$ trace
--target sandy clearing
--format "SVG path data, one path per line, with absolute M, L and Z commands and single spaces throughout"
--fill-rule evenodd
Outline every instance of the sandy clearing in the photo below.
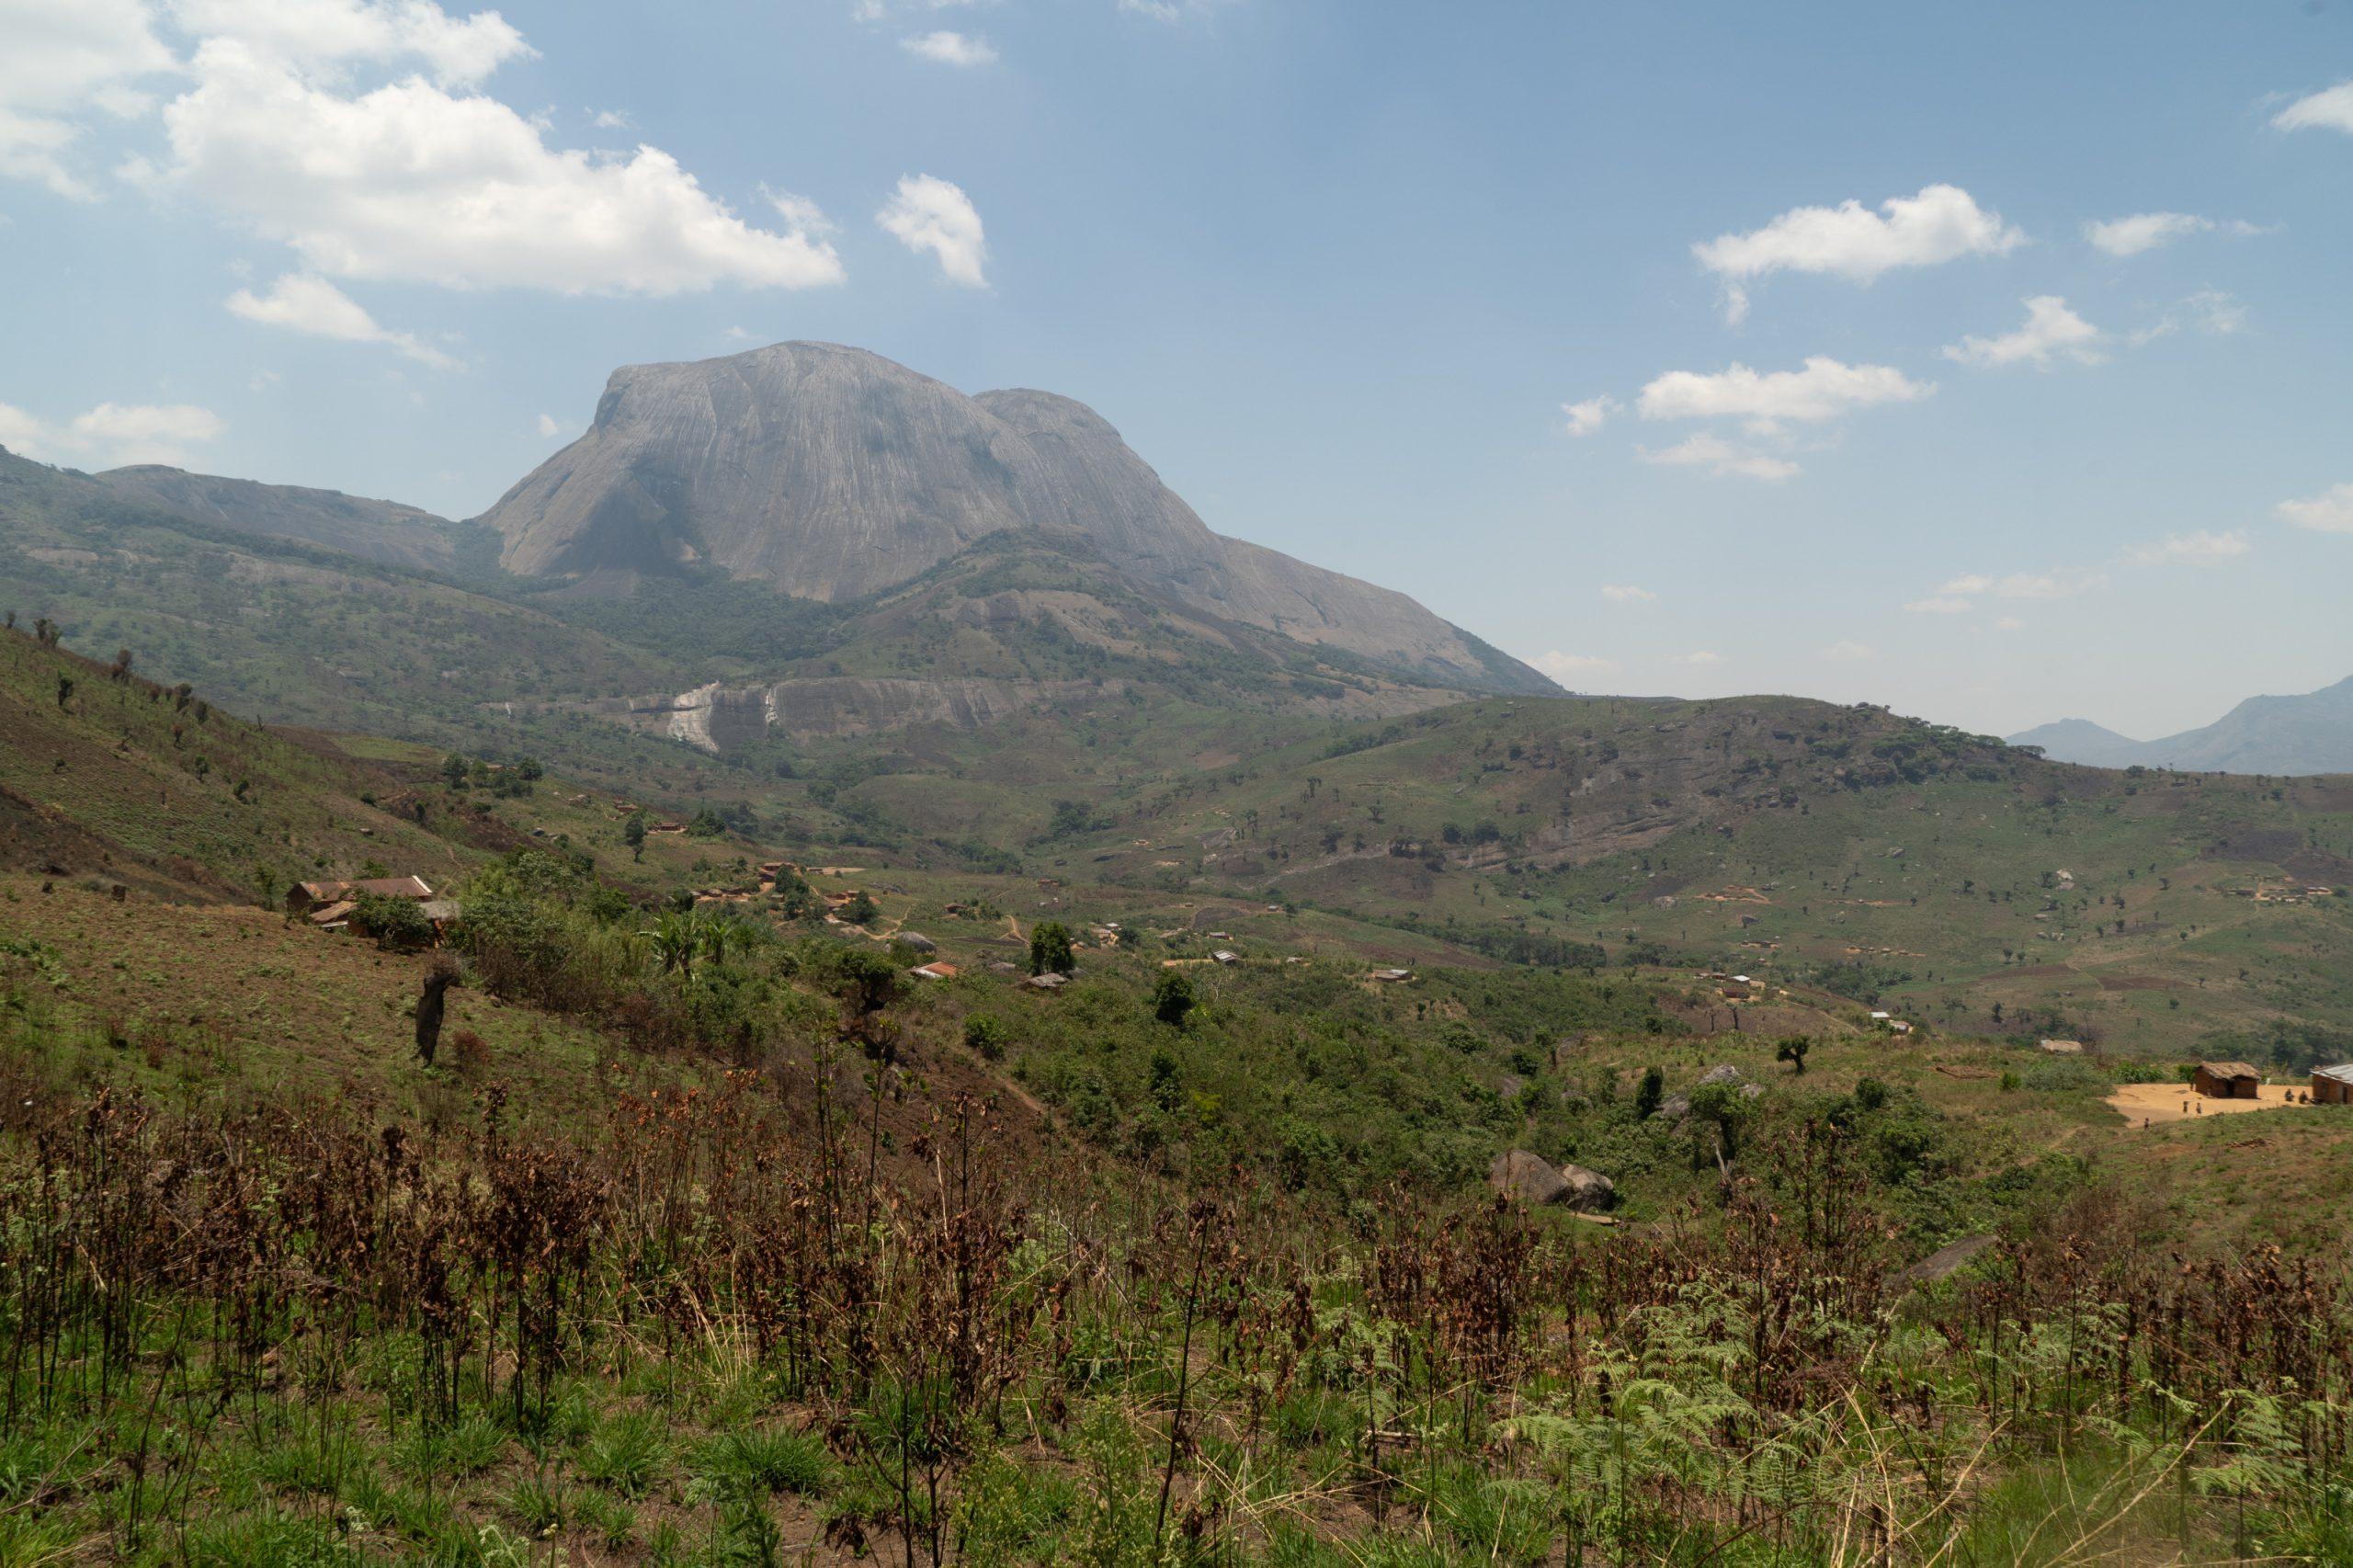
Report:
M 2159 1124 L 2183 1121 L 2207 1116 L 2280 1109 L 2295 1103 L 2289 1096 L 2303 1092 L 2301 1085 L 2261 1085 L 2256 1099 L 2222 1099 L 2200 1096 L 2187 1085 L 2143 1084 L 2120 1086 L 2106 1101 L 2133 1124 L 2147 1121 Z

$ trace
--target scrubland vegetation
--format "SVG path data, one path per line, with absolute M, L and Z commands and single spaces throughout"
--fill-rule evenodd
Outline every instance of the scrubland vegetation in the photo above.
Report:
M 1770 1039 L 1699 1033 L 1683 983 L 1665 974 L 1444 971 L 1388 989 L 1336 962 L 1173 971 L 1123 952 L 1086 951 L 1060 994 L 1029 994 L 991 971 L 919 988 L 880 944 L 602 897 L 575 863 L 526 851 L 474 874 L 457 944 L 471 992 L 597 1035 L 570 1097 L 510 1088 L 520 1042 L 457 1044 L 439 1068 L 343 1051 L 328 1087 L 289 1090 L 222 1056 L 191 1073 L 168 1042 L 142 1055 L 85 1006 L 86 953 L 17 937 L 0 961 L 0 1547 L 11 1562 L 886 1562 L 1999 1563 L 2345 1561 L 2352 1312 L 2333 1246 L 2152 1249 L 2164 1226 L 2135 1186 L 2064 1150 L 2107 1080 L 2085 1063 L 2026 1064 L 2014 1082 L 1928 1078 L 1826 1002 L 1797 1065 Z M 1620 1176 L 1619 1224 L 1499 1205 L 1477 1183 L 1485 1157 L 1517 1144 Z M 1906 1274 L 1942 1240 L 1995 1238 L 1946 1279 Z M 86 896 L 12 884 L 17 905 Z

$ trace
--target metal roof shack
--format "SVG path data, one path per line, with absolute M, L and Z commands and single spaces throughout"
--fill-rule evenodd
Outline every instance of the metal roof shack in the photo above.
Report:
M 301 882 L 289 889 L 286 898 L 286 912 L 290 915 L 302 915 L 317 905 L 353 900 L 362 893 L 426 902 L 434 898 L 434 890 L 421 879 L 413 875 L 382 879 Z
M 2207 1097 L 2258 1099 L 2261 1075 L 2254 1066 L 2242 1062 L 2211 1062 L 2199 1063 L 2193 1081 L 2197 1093 Z
M 915 968 L 910 972 L 918 977 L 929 980 L 948 980 L 955 978 L 959 972 L 957 966 L 947 962 L 931 962 Z
M 2353 1064 L 2339 1064 L 2314 1067 L 2312 1072 L 2310 1098 L 2313 1104 L 2353 1104 Z

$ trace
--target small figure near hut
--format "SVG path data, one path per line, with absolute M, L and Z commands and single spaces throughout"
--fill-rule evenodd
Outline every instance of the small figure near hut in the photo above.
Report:
M 437 963 L 426 974 L 415 1012 L 415 1039 L 417 1058 L 428 1068 L 434 1065 L 444 1017 L 446 990 L 460 980 L 459 971 L 452 965 Z

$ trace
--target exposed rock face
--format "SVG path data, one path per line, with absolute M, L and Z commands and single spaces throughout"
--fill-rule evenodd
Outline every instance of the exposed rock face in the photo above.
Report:
M 1221 618 L 1349 652 L 1438 685 L 1550 693 L 1552 683 L 1434 616 L 1406 597 L 1212 533 L 1096 413 L 1066 398 L 1026 390 L 970 396 L 865 351 L 822 344 L 784 344 L 717 360 L 622 368 L 611 376 L 590 430 L 517 484 L 481 519 L 505 536 L 504 562 L 511 571 L 617 587 L 704 562 L 798 596 L 838 603 L 904 583 L 1004 528 L 1070 528 L 1084 532 L 1106 561 L 1146 588 Z
M 1558 1203 L 1580 1211 L 1592 1211 L 1606 1208 L 1615 1199 L 1614 1182 L 1599 1173 L 1572 1164 L 1556 1168 L 1542 1158 L 1524 1150 L 1514 1150 L 1495 1157 L 1487 1176 L 1492 1189 L 1515 1201 L 1533 1205 Z
M 301 540 L 368 560 L 405 567 L 438 571 L 454 565 L 455 556 L 445 520 L 420 509 L 393 502 L 354 497 L 342 493 L 204 475 L 157 465 L 134 465 L 97 474 L 96 480 L 120 495 L 185 517 L 239 531 Z

